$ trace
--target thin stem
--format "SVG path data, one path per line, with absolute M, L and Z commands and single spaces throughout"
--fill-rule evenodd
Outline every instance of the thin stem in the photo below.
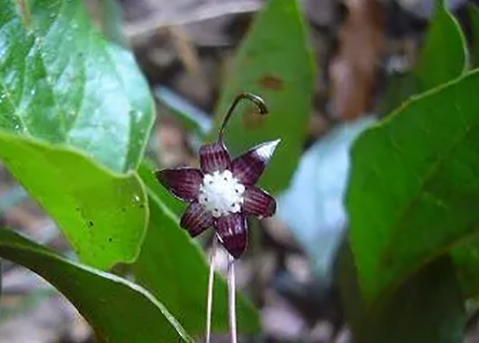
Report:
M 237 343 L 237 338 L 236 317 L 236 307 L 235 294 L 236 296 L 235 287 L 235 278 L 234 263 L 235 261 L 233 256 L 229 255 L 228 274 L 228 294 L 229 316 L 229 321 L 230 331 L 231 343 Z
M 219 133 L 218 141 L 222 143 L 223 141 L 224 131 L 236 107 L 241 100 L 249 100 L 253 102 L 259 109 L 259 113 L 262 115 L 266 115 L 268 113 L 268 109 L 263 99 L 253 94 L 249 93 L 241 93 L 236 97 L 231 106 L 224 119 L 221 127 Z
M 210 265 L 208 282 L 207 297 L 207 302 L 206 325 L 206 343 L 210 343 L 211 333 L 212 310 L 213 300 L 213 294 L 214 278 L 215 266 L 214 261 L 217 249 L 217 240 L 216 235 L 213 236 L 212 247 L 210 257 Z
M 262 272 L 261 263 L 252 263 L 252 277 L 251 281 L 249 285 L 249 289 L 251 290 L 253 303 L 258 307 L 262 307 L 263 301 L 263 291 L 265 288 L 264 281 L 264 277 L 262 277 Z M 261 229 L 259 224 L 259 220 L 252 220 L 250 224 L 251 226 L 248 232 L 251 234 L 251 238 L 249 241 L 249 246 L 250 254 L 252 261 L 259 261 L 262 247 L 261 244 Z

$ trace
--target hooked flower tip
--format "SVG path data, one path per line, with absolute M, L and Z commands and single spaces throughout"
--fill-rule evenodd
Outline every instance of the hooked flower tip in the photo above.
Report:
M 272 156 L 281 140 L 282 139 L 278 139 L 276 140 L 264 143 L 257 148 L 255 152 L 259 156 L 265 159 L 269 160 Z

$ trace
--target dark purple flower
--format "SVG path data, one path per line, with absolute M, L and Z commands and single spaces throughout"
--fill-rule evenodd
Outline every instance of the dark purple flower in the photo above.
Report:
M 276 208 L 276 203 L 273 197 L 255 185 L 272 156 L 280 140 L 270 141 L 259 145 L 233 160 L 223 142 L 223 135 L 225 127 L 237 103 L 243 99 L 248 99 L 254 102 L 260 109 L 262 114 L 268 113 L 262 99 L 247 93 L 238 96 L 227 114 L 220 130 L 218 142 L 201 147 L 199 152 L 201 169 L 187 168 L 167 169 L 157 172 L 156 175 L 161 184 L 177 197 L 189 204 L 180 222 L 181 227 L 187 230 L 192 237 L 197 236 L 210 227 L 214 227 L 221 243 L 233 257 L 238 258 L 242 255 L 246 248 L 247 240 L 247 227 L 246 216 L 268 217 L 274 215 Z

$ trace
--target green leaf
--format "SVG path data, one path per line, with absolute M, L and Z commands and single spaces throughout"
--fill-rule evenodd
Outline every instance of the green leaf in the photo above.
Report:
M 136 174 L 124 175 L 115 175 L 100 167 L 84 154 L 64 148 L 55 147 L 18 136 L 0 132 L 0 158 L 8 168 L 22 183 L 30 194 L 34 194 L 39 202 L 56 220 L 82 260 L 86 263 L 104 269 L 109 268 L 119 261 L 132 262 L 138 254 L 141 241 L 146 230 L 147 212 L 147 199 L 140 180 Z
M 446 256 L 437 260 L 415 274 L 404 284 L 389 296 L 385 302 L 368 311 L 362 305 L 358 291 L 355 285 L 355 272 L 354 263 L 346 243 L 340 253 L 340 266 L 339 270 L 341 294 L 347 317 L 353 331 L 354 342 L 363 343 L 380 343 L 384 342 L 399 343 L 407 342 L 414 343 L 459 343 L 464 341 L 465 311 L 461 286 L 457 279 L 451 259 Z
M 131 53 L 118 46 L 108 43 L 96 32 L 85 11 L 81 1 L 43 0 L 4 1 L 0 9 L 0 128 L 22 136 L 26 136 L 54 144 L 64 144 L 84 152 L 113 171 L 122 172 L 136 169 L 141 158 L 153 120 L 153 107 L 148 88 L 135 63 Z
M 479 72 L 472 72 L 461 78 L 412 100 L 402 107 L 387 120 L 365 132 L 357 141 L 352 151 L 352 169 L 347 201 L 350 217 L 352 249 L 354 253 L 361 290 L 368 304 L 392 291 L 407 280 L 411 274 L 453 247 L 466 242 L 478 233 L 479 213 L 476 205 L 479 201 L 479 183 L 477 177 L 479 173 L 479 142 L 476 138 L 479 133 L 479 99 L 475 93 L 479 86 Z
M 350 234 L 346 233 L 343 237 L 337 251 L 337 258 L 335 261 L 336 276 L 335 274 L 335 285 L 339 291 L 340 299 L 345 318 L 352 332 L 357 333 L 362 330 L 363 320 L 365 320 L 365 310 L 364 302 L 362 299 L 361 292 L 358 281 L 357 269 L 355 264 L 354 257 L 351 247 L 350 240 Z
M 83 261 L 99 268 L 108 268 L 117 262 L 131 262 L 136 257 L 146 225 L 146 198 L 138 177 L 129 173 L 136 168 L 142 155 L 153 119 L 153 108 L 147 85 L 140 73 L 131 54 L 122 48 L 107 42 L 95 31 L 80 1 L 62 1 L 19 0 L 5 2 L 0 8 L 0 128 L 0 157 L 5 165 L 58 223 Z
M 190 334 L 203 334 L 205 329 L 207 277 L 209 268 L 205 260 L 204 255 L 199 248 L 184 230 L 179 227 L 177 218 L 165 205 L 165 201 L 169 201 L 173 197 L 164 191 L 158 192 L 162 188 L 149 169 L 141 166 L 140 173 L 147 187 L 150 200 L 150 209 L 151 215 L 149 228 L 138 260 L 134 266 L 134 273 L 140 283 L 148 289 L 161 301 L 165 304 L 170 311 Z M 226 332 L 228 327 L 227 288 L 223 278 L 217 275 L 215 279 L 213 319 L 212 326 L 214 332 Z M 252 306 L 245 298 L 238 296 L 237 301 L 237 315 L 240 332 L 247 333 L 254 333 L 259 331 L 259 319 L 258 314 Z
M 388 83 L 387 89 L 385 93 L 383 102 L 381 110 L 381 113 L 386 114 L 386 115 L 391 113 L 398 107 L 407 99 L 416 94 L 420 93 L 419 85 L 415 76 L 412 72 L 401 74 L 394 74 L 390 76 Z
M 30 241 L 11 231 L 0 228 L 0 256 L 27 267 L 44 278 L 59 290 L 73 303 L 95 331 L 101 342 L 128 343 L 135 342 L 148 343 L 169 342 L 173 343 L 182 342 L 192 343 L 193 341 L 165 307 L 150 294 L 139 286 L 117 276 L 99 271 L 86 266 L 71 262 L 50 251 L 44 247 Z
M 227 130 L 226 142 L 233 154 L 239 154 L 261 142 L 278 138 L 282 140 L 269 167 L 262 178 L 262 186 L 273 192 L 285 189 L 298 163 L 303 147 L 310 116 L 314 73 L 312 55 L 310 50 L 305 20 L 297 2 L 293 0 L 271 0 L 257 17 L 238 53 L 232 67 L 219 103 L 216 121 L 217 129 L 235 96 L 242 92 L 252 92 L 264 98 L 270 111 L 269 115 L 263 117 L 251 111 L 243 116 L 240 110 L 233 117 Z
M 479 10 L 475 4 L 471 3 L 467 5 L 467 8 L 470 20 L 471 27 L 472 43 L 471 56 L 472 54 L 472 66 L 475 68 L 479 67 Z
M 395 292 L 394 296 L 390 297 L 382 307 L 376 312 L 373 320 L 369 322 L 371 328 L 360 341 L 366 343 L 381 343 L 385 342 L 394 343 L 464 343 L 464 330 L 466 319 L 463 297 L 460 284 L 456 277 L 454 267 L 449 258 L 444 257 L 429 265 L 413 276 Z
M 458 277 L 461 282 L 463 288 L 463 292 L 466 297 L 477 297 L 479 294 L 479 239 L 475 238 L 472 238 L 463 244 L 454 248 L 452 252 L 452 256 L 456 266 Z
M 422 92 L 426 91 L 451 80 L 459 76 L 466 70 L 468 53 L 466 41 L 460 26 L 444 4 L 444 0 L 438 0 L 434 17 L 432 20 L 432 25 L 429 29 L 425 40 L 425 44 L 421 52 L 415 73 L 419 83 L 419 87 Z
M 438 0 L 435 14 L 432 20 L 424 41 L 424 44 L 419 55 L 418 62 L 413 72 L 408 72 L 404 74 L 398 74 L 394 75 L 390 78 L 384 101 L 382 112 L 387 114 L 391 112 L 399 106 L 412 95 L 422 93 L 444 83 L 458 77 L 466 71 L 468 54 L 466 41 L 460 26 L 454 17 L 444 5 L 442 0 Z
M 100 22 L 103 34 L 110 40 L 116 43 L 121 46 L 125 47 L 129 46 L 127 40 L 123 33 L 122 26 L 123 10 L 120 3 L 115 0 L 105 0 L 98 3 L 98 9 L 101 15 L 100 18 Z

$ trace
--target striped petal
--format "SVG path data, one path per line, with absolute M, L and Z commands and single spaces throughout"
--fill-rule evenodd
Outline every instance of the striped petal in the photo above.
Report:
M 206 174 L 214 173 L 212 172 L 217 171 L 222 171 L 229 168 L 231 162 L 229 153 L 224 145 L 220 143 L 213 143 L 215 144 L 205 145 L 201 147 L 199 152 L 200 156 L 200 162 L 202 171 Z
M 217 222 L 217 234 L 220 241 L 227 251 L 235 258 L 239 258 L 244 252 L 246 248 L 247 242 L 247 226 L 245 218 L 242 214 L 236 213 L 220 217 Z
M 160 183 L 173 194 L 184 201 L 192 201 L 197 199 L 201 182 L 202 184 L 203 174 L 198 169 L 190 168 L 180 168 L 176 169 L 167 169 L 156 172 L 156 176 Z
M 188 231 L 191 236 L 194 237 L 200 234 L 208 228 L 212 226 L 214 222 L 213 216 L 209 212 L 205 211 L 204 207 L 200 204 L 196 202 L 192 202 L 186 210 L 182 217 L 180 222 L 180 226 Z
M 259 145 L 244 154 L 233 160 L 231 167 L 233 175 L 242 183 L 252 185 L 256 183 L 264 171 L 265 168 L 272 156 L 280 140 L 274 140 Z
M 269 217 L 273 215 L 276 211 L 276 202 L 274 198 L 264 191 L 254 186 L 248 186 L 245 191 L 243 195 L 244 197 L 244 201 L 242 205 L 242 210 L 245 214 L 254 215 L 260 217 Z

